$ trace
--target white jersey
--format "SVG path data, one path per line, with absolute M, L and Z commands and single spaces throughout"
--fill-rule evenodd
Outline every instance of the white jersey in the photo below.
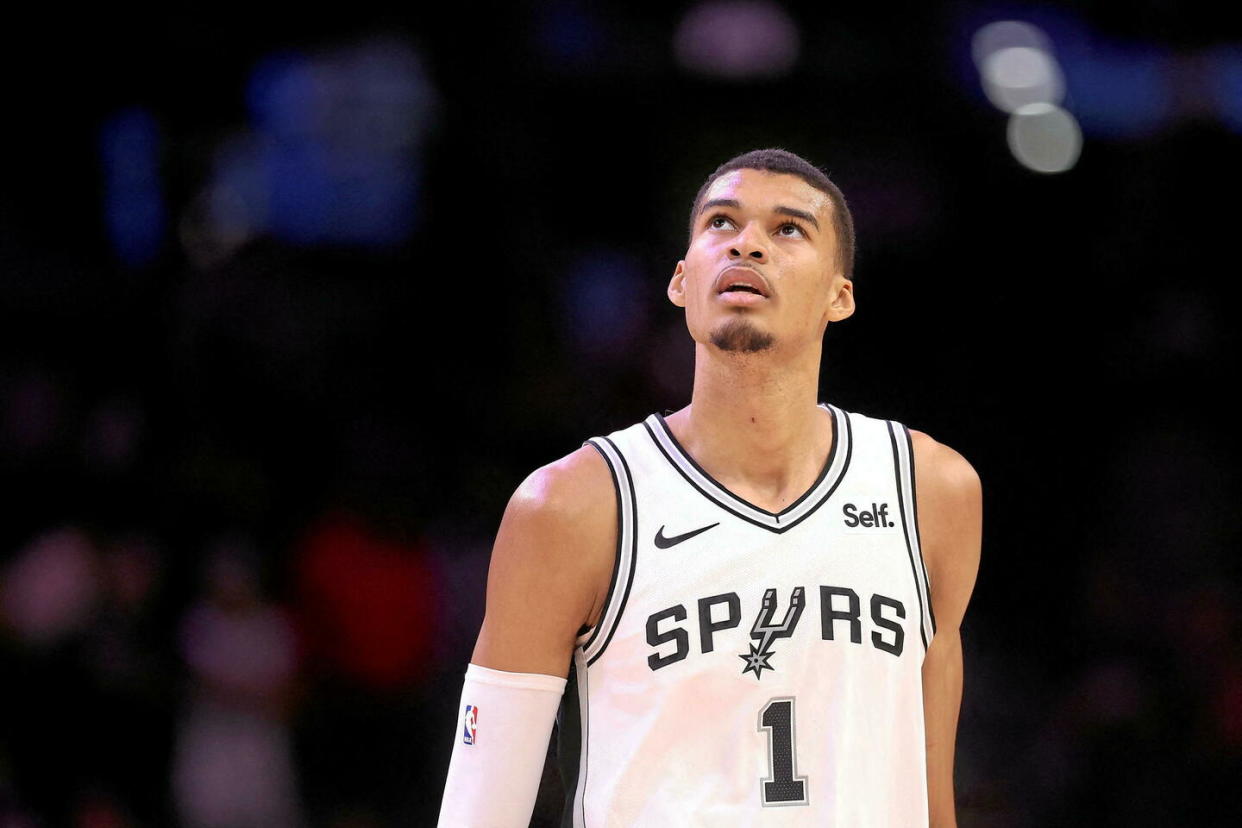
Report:
M 905 426 L 822 406 L 833 417 L 833 446 L 821 475 L 807 493 L 778 514 L 756 507 L 715 482 L 679 445 L 661 415 L 590 442 L 605 458 L 616 485 L 619 525 L 616 565 L 601 621 L 579 638 L 559 722 L 559 746 L 567 793 L 564 826 L 924 826 L 928 823 L 921 665 L 934 630 L 926 572 L 919 547 L 910 436 Z

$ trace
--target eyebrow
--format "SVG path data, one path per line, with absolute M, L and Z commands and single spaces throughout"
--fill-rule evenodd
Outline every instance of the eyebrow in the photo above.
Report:
M 785 215 L 801 219 L 811 224 L 818 230 L 820 229 L 817 219 L 811 214 L 805 211 L 785 206 L 777 206 L 772 211 L 778 214 Z M 713 207 L 728 207 L 740 210 L 740 202 L 735 199 L 712 199 L 702 204 L 699 211 L 700 215 Z
M 785 215 L 802 219 L 810 223 L 818 230 L 819 226 L 817 219 L 811 214 L 805 211 L 783 206 L 778 206 L 774 208 L 774 212 Z

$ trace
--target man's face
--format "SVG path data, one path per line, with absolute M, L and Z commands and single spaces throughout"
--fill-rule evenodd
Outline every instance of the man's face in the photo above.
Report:
M 686 309 L 687 323 L 694 341 L 729 351 L 758 351 L 799 347 L 821 341 L 826 323 L 846 318 L 853 312 L 852 283 L 841 274 L 836 263 L 836 242 L 832 226 L 832 204 L 829 196 L 795 176 L 741 168 L 719 177 L 704 195 L 685 258 L 677 264 L 667 292 L 673 303 Z

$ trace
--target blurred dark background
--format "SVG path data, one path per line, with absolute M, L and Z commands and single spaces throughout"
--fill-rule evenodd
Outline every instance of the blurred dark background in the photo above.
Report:
M 926 431 L 970 458 L 985 483 L 985 545 L 978 585 L 964 628 L 967 676 L 957 756 L 962 825 L 1234 825 L 1242 814 L 1242 658 L 1233 387 L 1242 104 L 1242 32 L 1228 8 L 1170 1 L 892 5 L 711 0 L 657 4 L 565 0 L 491 8 L 355 3 L 326 10 L 44 11 L 4 27 L 0 208 L 0 472 L 7 494 L 0 524 L 0 826 L 373 826 L 433 824 L 452 742 L 460 681 L 481 616 L 490 541 L 509 494 L 528 472 L 598 435 L 688 402 L 693 348 L 663 288 L 684 247 L 688 202 L 715 165 L 746 149 L 782 145 L 826 169 L 849 198 L 859 230 L 856 316 L 827 335 L 822 398 Z M 535 824 L 556 819 L 558 782 L 549 775 Z

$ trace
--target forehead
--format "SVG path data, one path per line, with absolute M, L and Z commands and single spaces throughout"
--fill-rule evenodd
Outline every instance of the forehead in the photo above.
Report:
M 780 206 L 804 210 L 823 219 L 830 217 L 832 205 L 828 194 L 817 189 L 796 175 L 741 168 L 725 174 L 713 182 L 703 196 L 703 203 L 716 199 L 732 199 L 738 201 L 743 208 L 765 210 Z

